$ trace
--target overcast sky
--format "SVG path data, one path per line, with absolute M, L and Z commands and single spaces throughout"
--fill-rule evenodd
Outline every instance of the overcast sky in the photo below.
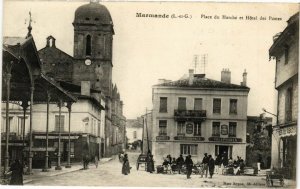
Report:
M 152 109 L 152 85 L 156 84 L 159 78 L 176 80 L 188 73 L 188 69 L 193 67 L 193 56 L 197 55 L 208 54 L 205 70 L 208 78 L 219 80 L 222 68 L 230 68 L 232 83 L 239 84 L 242 80 L 242 74 L 245 68 L 248 73 L 248 85 L 250 89 L 248 101 L 248 115 L 257 115 L 261 113 L 263 107 L 272 112 L 276 113 L 276 93 L 274 86 L 275 64 L 274 60 L 269 61 L 268 50 L 273 43 L 272 38 L 276 33 L 280 32 L 286 27 L 288 18 L 298 11 L 298 4 L 293 4 L 231 3 L 170 3 L 150 3 L 102 2 L 110 11 L 113 20 L 115 33 L 113 44 L 113 82 L 117 84 L 121 97 L 124 102 L 124 113 L 127 118 L 134 118 L 144 113 L 146 108 Z M 38 50 L 46 46 L 46 36 L 53 35 L 56 39 L 56 47 L 73 56 L 73 28 L 72 24 L 76 8 L 89 2 L 85 1 L 70 2 L 66 1 L 52 2 L 42 1 L 4 1 L 3 13 L 4 11 L 3 36 L 27 36 L 28 13 L 31 9 L 34 22 L 32 32 Z M 173 19 L 137 18 L 135 13 L 143 13 L 176 15 L 187 14 L 193 17 L 185 19 L 181 18 Z M 201 18 L 203 14 L 209 16 L 221 15 L 244 17 L 244 20 L 207 19 Z M 245 16 L 264 16 L 267 20 L 259 20 L 253 21 L 245 20 Z M 269 16 L 283 19 L 281 21 L 269 20 Z M 202 73 L 203 69 L 198 68 L 197 73 Z

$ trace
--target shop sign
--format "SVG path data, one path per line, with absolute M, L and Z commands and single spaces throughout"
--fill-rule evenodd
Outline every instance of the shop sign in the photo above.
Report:
M 33 137 L 36 139 L 46 139 L 46 136 L 42 135 L 37 135 Z M 56 136 L 48 136 L 48 139 L 57 139 L 60 137 Z M 80 137 L 78 136 L 70 136 L 70 139 L 77 139 Z M 62 136 L 59 138 L 64 139 L 69 139 L 69 136 Z
M 195 141 L 204 141 L 204 137 L 192 137 L 180 136 L 176 136 L 175 135 L 174 140 L 180 140 Z
M 292 126 L 288 127 L 280 128 L 278 131 L 280 137 L 292 136 L 296 135 L 297 131 L 297 127 L 295 126 Z
M 168 136 L 156 136 L 156 140 L 158 141 L 163 140 L 170 140 L 170 137 Z
M 186 134 L 193 134 L 193 124 L 191 123 L 187 123 L 186 126 Z
M 221 134 L 224 135 L 228 135 L 228 126 L 226 125 L 221 125 Z
M 209 141 L 220 142 L 242 142 L 242 139 L 240 138 L 228 138 L 214 137 L 209 137 Z

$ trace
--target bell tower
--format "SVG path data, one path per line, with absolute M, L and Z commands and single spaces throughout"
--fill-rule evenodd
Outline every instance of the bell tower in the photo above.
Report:
M 73 76 L 73 80 L 76 84 L 80 84 L 81 81 L 90 81 L 92 88 L 101 90 L 106 96 L 111 96 L 112 74 L 112 49 L 113 37 L 114 33 L 113 24 L 111 16 L 107 8 L 97 2 L 89 2 L 91 3 L 80 6 L 75 12 L 75 18 L 73 23 L 74 29 L 74 57 Z

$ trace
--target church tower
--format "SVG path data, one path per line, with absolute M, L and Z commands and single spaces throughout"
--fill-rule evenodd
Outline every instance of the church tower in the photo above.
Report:
M 79 85 L 81 81 L 90 81 L 91 87 L 92 88 L 101 90 L 106 96 L 111 97 L 112 73 L 112 49 L 113 37 L 114 33 L 113 24 L 111 16 L 107 8 L 97 2 L 89 2 L 91 3 L 80 6 L 75 12 L 75 18 L 73 23 L 74 29 L 74 54 L 73 77 L 73 82 Z
M 113 143 L 113 138 L 115 129 L 112 125 L 112 48 L 113 38 L 114 32 L 112 18 L 107 8 L 97 2 L 89 2 L 91 3 L 80 6 L 75 12 L 75 18 L 73 23 L 74 29 L 74 53 L 73 78 L 73 82 L 80 85 L 82 81 L 90 81 L 90 87 L 96 89 L 101 90 L 106 97 L 105 124 L 104 133 L 105 131 L 104 148 L 104 153 L 107 157 L 118 152 Z

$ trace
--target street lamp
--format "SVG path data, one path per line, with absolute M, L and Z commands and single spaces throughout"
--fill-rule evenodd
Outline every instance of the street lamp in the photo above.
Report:
M 277 119 L 277 115 L 267 111 L 265 108 L 262 108 L 262 111 L 266 113 L 270 114 L 276 117 Z

